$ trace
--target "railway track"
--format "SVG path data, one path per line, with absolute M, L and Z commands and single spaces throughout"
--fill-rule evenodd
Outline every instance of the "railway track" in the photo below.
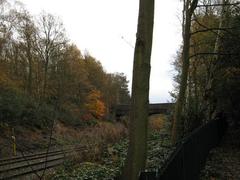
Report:
M 0 180 L 16 179 L 20 179 L 22 177 L 42 172 L 48 169 L 50 169 L 60 165 L 64 162 L 64 159 L 75 152 L 80 151 L 85 149 L 85 147 L 74 147 L 70 148 L 61 150 L 52 150 L 47 153 L 45 152 L 41 152 L 33 154 L 29 154 L 8 158 L 0 159 Z

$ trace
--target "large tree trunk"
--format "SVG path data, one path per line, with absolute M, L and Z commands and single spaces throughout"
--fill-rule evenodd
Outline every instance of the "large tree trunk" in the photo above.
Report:
M 191 31 L 190 32 L 191 26 L 191 18 L 194 11 L 197 5 L 198 1 L 199 0 L 192 0 L 194 1 L 187 0 L 184 5 L 185 7 L 184 6 L 185 12 L 184 10 L 185 16 L 183 30 L 184 30 L 183 35 L 183 42 L 182 63 L 182 70 L 180 82 L 180 88 L 177 100 L 175 107 L 174 118 L 172 133 L 172 141 L 174 144 L 182 138 L 184 130 L 184 120 L 182 116 L 184 106 L 186 97 L 185 95 L 186 93 L 188 75 L 189 65 L 189 55 Z
M 149 88 L 150 68 L 151 68 L 150 64 L 152 44 L 153 29 L 154 19 L 154 0 L 140 0 L 137 36 L 134 57 L 133 75 L 132 84 L 131 110 L 130 113 L 130 121 L 129 136 L 130 140 L 129 145 L 127 158 L 123 173 L 122 179 L 127 180 L 134 180 L 138 179 L 139 174 L 145 167 L 146 158 L 147 150 L 147 132 L 148 116 L 149 94 Z

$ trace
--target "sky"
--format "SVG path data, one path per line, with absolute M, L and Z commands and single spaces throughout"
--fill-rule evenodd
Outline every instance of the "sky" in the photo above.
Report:
M 101 62 L 105 70 L 110 73 L 119 72 L 123 72 L 129 81 L 129 90 L 131 90 L 132 67 L 133 63 L 134 48 L 136 36 L 139 0 L 37 0 L 20 0 L 30 12 L 31 14 L 36 15 L 44 11 L 57 16 L 61 18 L 66 29 L 67 35 L 73 43 L 77 45 L 82 52 L 88 52 L 94 57 Z M 155 0 L 155 12 L 154 31 L 152 52 L 151 65 L 150 90 L 149 99 L 151 103 L 162 102 L 167 102 L 171 100 L 169 93 L 173 88 L 173 83 L 172 78 L 175 70 L 171 64 L 181 43 L 181 24 L 180 20 L 181 14 L 181 5 L 180 0 L 169 0 L 165 1 Z

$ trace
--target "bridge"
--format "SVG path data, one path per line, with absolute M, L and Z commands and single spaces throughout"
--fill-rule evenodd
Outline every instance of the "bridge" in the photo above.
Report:
M 149 104 L 149 115 L 158 114 L 170 114 L 173 110 L 174 103 L 156 103 L 154 104 Z M 116 106 L 115 107 L 115 115 L 118 120 L 121 116 L 125 116 L 129 114 L 130 109 L 130 105 L 126 104 L 121 104 Z

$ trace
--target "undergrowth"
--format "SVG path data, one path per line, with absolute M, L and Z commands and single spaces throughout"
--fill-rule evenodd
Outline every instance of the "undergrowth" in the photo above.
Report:
M 111 145 L 110 144 L 105 146 L 100 158 L 99 157 L 98 161 L 92 162 L 74 163 L 72 164 L 67 163 L 67 164 L 54 173 L 51 179 L 53 180 L 78 179 L 76 180 L 99 179 L 112 179 L 120 174 L 124 164 L 127 154 L 128 142 L 127 138 L 125 138 Z M 169 120 L 160 115 L 150 118 L 149 132 L 148 141 L 148 154 L 146 166 L 147 170 L 152 170 L 160 168 L 163 164 L 168 158 L 171 153 L 174 149 L 171 145 L 170 138 L 170 124 Z M 154 123 L 156 128 L 154 130 Z

